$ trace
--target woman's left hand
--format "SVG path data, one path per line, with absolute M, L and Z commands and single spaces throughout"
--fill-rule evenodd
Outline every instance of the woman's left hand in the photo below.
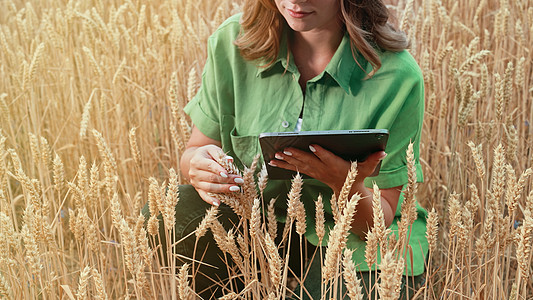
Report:
M 268 163 L 273 166 L 295 171 L 305 174 L 322 182 L 329 186 L 335 192 L 339 192 L 344 184 L 347 174 L 350 168 L 350 162 L 343 159 L 318 145 L 313 144 L 309 146 L 312 153 L 307 152 L 294 148 L 287 148 L 282 152 L 276 153 L 276 159 Z M 358 174 L 356 178 L 356 182 L 362 183 L 365 178 L 372 174 L 379 163 L 387 155 L 383 150 L 370 155 L 364 162 L 358 162 L 357 166 L 358 170 Z

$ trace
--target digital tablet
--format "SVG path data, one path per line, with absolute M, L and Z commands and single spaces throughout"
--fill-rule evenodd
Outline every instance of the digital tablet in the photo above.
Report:
M 367 129 L 363 130 L 343 130 L 321 131 L 281 132 L 270 132 L 260 134 L 259 139 L 263 157 L 267 170 L 269 179 L 292 179 L 297 172 L 271 166 L 267 163 L 274 159 L 275 152 L 282 152 L 285 148 L 292 147 L 311 153 L 309 146 L 311 144 L 317 144 L 334 153 L 338 156 L 348 161 L 364 161 L 371 154 L 380 151 L 384 151 L 386 146 L 389 134 L 388 130 L 384 129 Z M 380 163 L 371 176 L 379 175 Z M 301 174 L 305 179 L 311 177 Z

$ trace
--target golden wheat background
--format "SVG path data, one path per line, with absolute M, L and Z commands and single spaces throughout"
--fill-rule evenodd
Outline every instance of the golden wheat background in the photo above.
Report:
M 178 292 L 186 292 L 187 269 L 182 272 L 176 282 L 176 270 L 160 266 L 150 250 L 143 218 L 139 217 L 142 206 L 151 198 L 170 204 L 177 200 L 164 196 L 164 189 L 179 181 L 178 159 L 189 136 L 190 124 L 182 109 L 195 93 L 205 58 L 207 38 L 225 18 L 240 11 L 240 1 L 218 0 L 90 1 L 22 1 L 2 0 L 0 15 L 0 298 L 16 299 L 155 298 L 179 298 Z M 407 32 L 412 42 L 411 52 L 423 70 L 426 87 L 426 110 L 421 152 L 426 182 L 419 186 L 417 197 L 427 209 L 435 208 L 439 218 L 438 236 L 428 264 L 427 280 L 417 297 L 428 299 L 533 299 L 531 252 L 533 225 L 533 190 L 531 186 L 533 95 L 533 0 L 482 0 L 390 0 L 388 4 L 399 26 Z

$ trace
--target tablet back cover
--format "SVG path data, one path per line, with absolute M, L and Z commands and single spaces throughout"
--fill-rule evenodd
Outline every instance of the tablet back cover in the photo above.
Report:
M 275 152 L 282 152 L 285 148 L 292 147 L 311 153 L 308 145 L 313 144 L 321 145 L 321 146 L 348 161 L 364 161 L 371 154 L 380 151 L 384 151 L 386 146 L 389 134 L 387 130 L 377 129 L 371 129 L 367 130 L 349 130 L 327 131 L 301 132 L 279 132 L 265 133 L 261 134 L 259 138 L 263 156 L 267 168 L 269 179 L 292 179 L 297 172 L 270 166 L 268 162 L 274 159 Z M 380 163 L 372 176 L 379 175 Z M 303 178 L 310 178 L 309 176 L 302 174 Z

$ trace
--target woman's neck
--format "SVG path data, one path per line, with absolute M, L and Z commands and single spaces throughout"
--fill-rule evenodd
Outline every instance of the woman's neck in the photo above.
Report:
M 334 55 L 344 35 L 342 30 L 336 31 L 325 31 L 291 32 L 292 36 L 290 38 L 290 48 L 294 58 L 295 63 L 300 73 L 300 78 L 299 82 L 304 92 L 307 81 L 322 73 Z
M 292 32 L 291 43 L 291 49 L 293 52 L 304 52 L 308 55 L 315 58 L 317 57 L 333 55 L 337 49 L 344 35 L 343 30 L 333 32 L 329 31 L 320 31 L 298 32 Z

